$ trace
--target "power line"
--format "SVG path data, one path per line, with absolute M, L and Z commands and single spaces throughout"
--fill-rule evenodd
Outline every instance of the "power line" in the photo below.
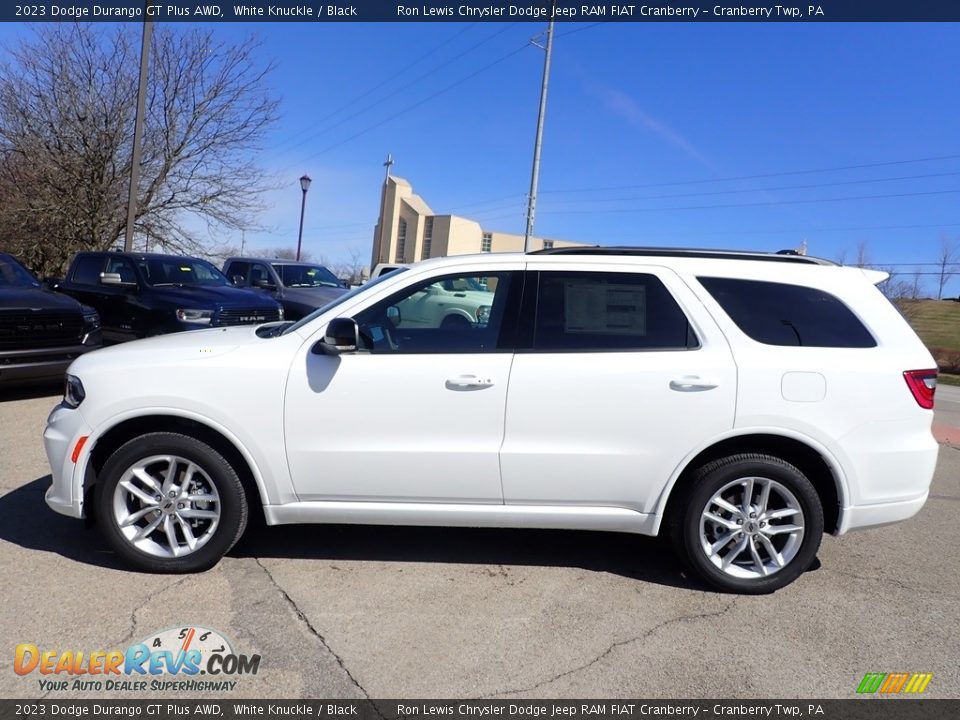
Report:
M 595 214 L 599 213 L 612 214 L 632 214 L 650 212 L 731 208 L 770 206 L 797 204 L 808 204 L 854 200 L 881 199 L 928 196 L 960 193 L 960 189 L 947 190 L 889 194 L 794 200 L 789 200 L 749 203 L 734 203 L 728 204 L 650 208 L 618 210 L 614 209 L 582 210 L 554 210 L 551 214 Z
M 504 55 L 475 71 L 461 78 L 457 81 L 401 110 L 393 113 L 388 117 L 381 121 L 369 126 L 346 138 L 300 159 L 299 163 L 314 158 L 351 141 L 404 115 L 443 94 L 461 86 L 467 81 L 527 49 L 528 43 Z
M 700 184 L 779 177 L 871 168 L 945 160 L 960 158 L 960 154 L 952 154 L 939 156 L 853 165 L 839 166 L 811 169 L 805 169 L 780 172 L 706 179 L 649 183 L 640 185 L 599 187 L 591 188 L 544 190 L 540 193 L 562 194 L 567 193 L 602 192 L 616 190 L 627 190 Z
M 819 183 L 725 190 L 705 191 L 701 192 L 658 195 L 620 197 L 616 198 L 603 198 L 592 200 L 582 200 L 581 203 L 607 203 L 637 200 L 667 199 L 674 198 L 713 196 L 719 195 L 803 189 L 811 189 L 827 187 L 920 179 L 959 176 L 960 171 L 954 172 L 936 173 L 867 179 L 840 181 L 828 183 Z
M 323 128 L 316 129 L 303 139 L 298 141 L 287 150 L 298 147 L 311 140 L 342 126 L 348 122 L 374 108 L 378 107 L 387 100 L 391 99 L 405 90 L 418 84 L 423 80 L 441 70 L 449 68 L 450 60 L 435 66 L 407 83 L 396 88 L 391 92 L 363 106 L 358 110 L 330 125 Z M 471 46 L 457 55 L 458 59 L 464 57 L 478 48 L 489 42 L 513 27 L 518 23 L 513 23 L 502 28 Z

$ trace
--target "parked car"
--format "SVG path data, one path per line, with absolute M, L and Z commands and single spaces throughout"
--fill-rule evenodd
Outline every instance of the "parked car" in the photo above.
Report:
M 668 535 L 690 571 L 717 589 L 742 593 L 769 593 L 795 580 L 813 563 L 824 531 L 837 534 L 908 519 L 926 502 L 939 450 L 930 430 L 937 372 L 930 353 L 875 284 L 887 275 L 801 256 L 634 248 L 571 248 L 562 250 L 438 258 L 378 278 L 295 323 L 183 334 L 101 351 L 74 361 L 63 403 L 51 414 L 44 437 L 54 479 L 45 499 L 54 510 L 75 517 L 94 516 L 117 554 L 135 567 L 154 572 L 189 572 L 210 568 L 238 540 L 251 512 L 262 510 L 268 524 L 303 522 L 556 528 Z M 483 286 L 488 310 L 465 328 L 447 327 L 437 312 L 428 323 L 408 324 L 411 304 L 431 287 Z
M 93 308 L 85 306 L 69 297 L 55 293 L 43 287 L 36 277 L 14 258 L 8 254 L 0 253 L 0 385 L 61 379 L 70 363 L 84 353 L 100 347 L 102 343 L 99 316 Z
M 236 325 L 255 325 L 284 319 L 280 304 L 256 291 L 234 287 L 216 267 L 203 259 L 161 254 L 106 252 L 84 252 L 75 256 L 65 279 L 57 284 L 57 289 L 97 309 L 100 314 L 105 340 L 118 342 L 185 330 Z
M 408 264 L 394 263 L 379 263 L 372 269 L 369 280 L 373 280 L 376 279 L 386 274 L 402 268 L 408 267 Z
M 223 266 L 223 272 L 236 286 L 258 289 L 283 305 L 286 320 L 297 320 L 345 293 L 348 289 L 330 270 L 321 265 L 287 260 L 237 257 L 228 259 Z

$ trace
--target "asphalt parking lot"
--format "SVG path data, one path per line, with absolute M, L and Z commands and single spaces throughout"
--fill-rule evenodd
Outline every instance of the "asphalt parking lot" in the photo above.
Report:
M 903 524 L 824 539 L 817 568 L 771 597 L 742 597 L 712 593 L 689 581 L 664 546 L 654 539 L 593 533 L 343 527 L 257 528 L 214 569 L 201 575 L 174 577 L 133 573 L 122 568 L 95 530 L 48 510 L 42 498 L 50 480 L 40 437 L 47 414 L 59 398 L 39 391 L 0 396 L 0 576 L 4 588 L 0 621 L 0 697 L 34 698 L 43 695 L 36 672 L 22 678 L 13 672 L 14 647 L 21 642 L 61 651 L 121 649 L 164 628 L 199 625 L 220 630 L 240 652 L 262 655 L 259 674 L 243 677 L 228 697 L 314 698 L 541 697 L 605 697 L 850 698 L 866 672 L 932 672 L 926 696 L 960 698 L 960 521 L 960 447 L 943 446 L 930 500 L 919 516 Z M 960 428 L 960 389 L 938 390 L 939 422 Z M 54 691 L 48 697 L 142 697 L 122 693 Z

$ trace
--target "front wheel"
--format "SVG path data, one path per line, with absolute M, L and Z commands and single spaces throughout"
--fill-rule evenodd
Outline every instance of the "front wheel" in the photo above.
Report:
M 747 594 L 759 594 L 773 592 L 791 583 L 811 565 L 821 542 L 824 522 L 821 503 L 813 485 L 796 467 L 778 458 L 757 454 L 740 454 L 708 463 L 697 472 L 694 487 L 680 512 L 675 527 L 675 538 L 681 557 L 694 573 L 711 585 L 723 591 Z
M 176 433 L 152 433 L 132 439 L 118 449 L 105 463 L 96 487 L 97 515 L 103 534 L 119 556 L 140 570 L 164 573 L 182 573 L 203 571 L 215 565 L 240 537 L 246 525 L 248 510 L 243 488 L 235 470 L 217 451 L 197 439 Z

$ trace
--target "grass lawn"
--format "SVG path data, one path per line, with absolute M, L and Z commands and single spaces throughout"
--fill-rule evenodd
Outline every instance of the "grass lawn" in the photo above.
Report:
M 900 301 L 898 307 L 937 360 L 941 370 L 939 382 L 952 385 L 960 385 L 960 346 L 960 302 L 930 300 Z M 951 373 L 943 372 L 949 369 Z
M 953 350 L 960 351 L 960 302 L 948 301 L 927 300 L 907 301 L 898 302 L 900 308 L 917 333 L 928 347 L 937 347 Z

